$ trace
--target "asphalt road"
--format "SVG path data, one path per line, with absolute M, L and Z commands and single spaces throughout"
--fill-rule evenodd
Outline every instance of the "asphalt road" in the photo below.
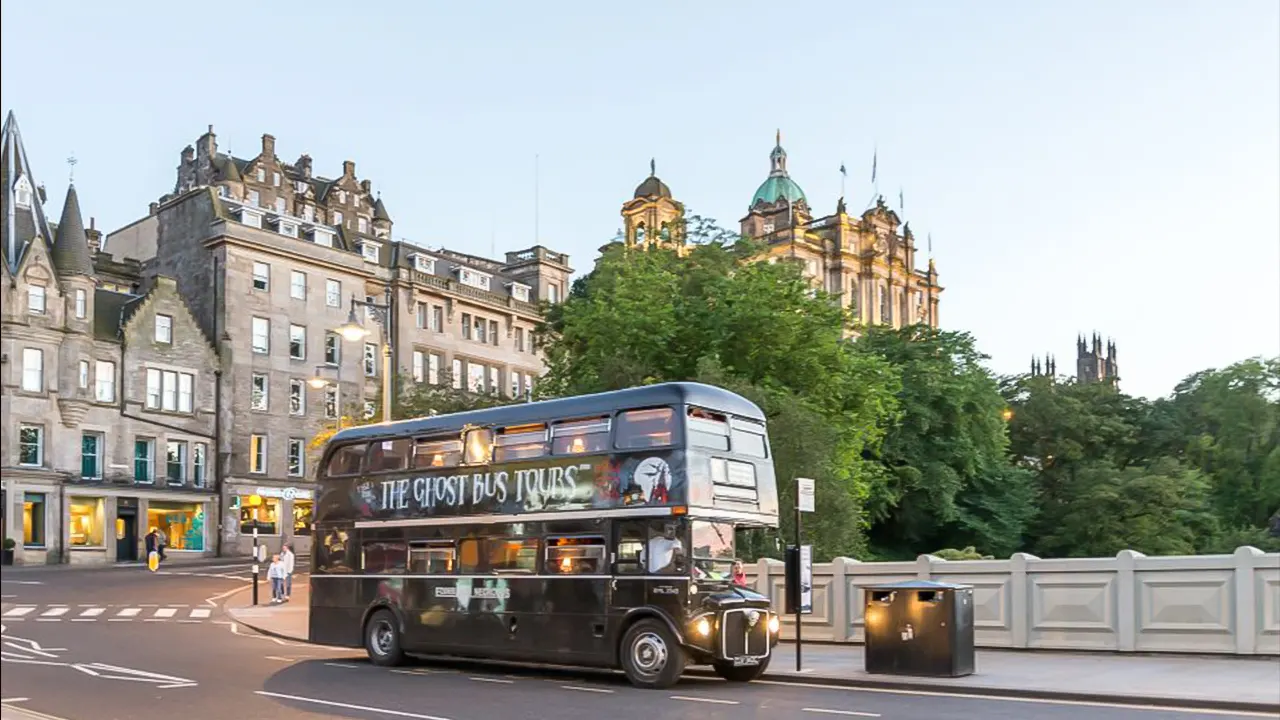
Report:
M 228 717 L 277 718 L 281 720 L 402 718 L 425 720 L 600 720 L 755 718 L 786 719 L 797 718 L 880 717 L 886 720 L 935 719 L 978 720 L 1073 719 L 1087 715 L 1092 719 L 1185 720 L 1232 717 L 1227 715 L 1057 703 L 762 683 L 731 686 L 717 680 L 690 679 L 667 691 L 638 691 L 615 674 L 524 669 L 482 664 L 419 662 L 403 668 L 383 669 L 365 663 L 362 653 L 266 638 L 229 622 L 218 609 L 218 597 L 244 586 L 237 569 L 199 569 L 185 575 L 153 575 L 141 569 L 5 573 L 3 587 L 3 658 L 0 695 L 6 703 L 70 720 L 127 720 L 174 717 L 189 720 L 224 720 Z M 208 608 L 208 617 L 191 618 L 191 611 Z M 19 615 L 5 615 L 23 606 L 33 609 Z

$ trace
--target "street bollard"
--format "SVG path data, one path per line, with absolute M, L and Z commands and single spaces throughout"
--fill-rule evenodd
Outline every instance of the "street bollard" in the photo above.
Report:
M 252 575 L 252 603 L 255 607 L 259 602 L 259 566 L 258 562 L 259 554 L 258 549 L 259 545 L 258 530 L 255 523 L 253 530 L 253 562 L 251 567 Z

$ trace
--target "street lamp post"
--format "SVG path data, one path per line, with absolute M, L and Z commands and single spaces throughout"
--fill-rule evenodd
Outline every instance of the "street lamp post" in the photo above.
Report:
M 351 301 L 351 306 L 347 322 L 335 330 L 345 339 L 353 342 L 361 340 L 369 335 L 369 331 L 362 326 L 356 314 L 357 306 L 370 310 L 375 321 L 381 326 L 383 353 L 382 414 L 383 422 L 390 422 L 392 418 L 391 406 L 392 400 L 392 363 L 391 330 L 392 289 L 388 286 L 385 294 L 386 300 L 384 304 L 357 300 L 353 294 Z

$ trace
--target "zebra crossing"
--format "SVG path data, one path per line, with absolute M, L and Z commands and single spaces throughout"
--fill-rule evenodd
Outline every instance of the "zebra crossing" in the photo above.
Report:
M 197 624 L 211 621 L 214 607 L 193 607 L 185 605 L 146 605 L 124 606 L 82 604 L 78 605 L 19 605 L 4 608 L 0 615 L 4 621 L 67 622 L 170 622 L 184 624 Z

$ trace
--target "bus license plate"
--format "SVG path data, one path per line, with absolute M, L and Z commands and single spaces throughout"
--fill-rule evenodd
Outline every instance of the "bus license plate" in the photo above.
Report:
M 735 657 L 733 660 L 733 667 L 752 666 L 759 665 L 760 661 L 759 658 L 753 657 Z

